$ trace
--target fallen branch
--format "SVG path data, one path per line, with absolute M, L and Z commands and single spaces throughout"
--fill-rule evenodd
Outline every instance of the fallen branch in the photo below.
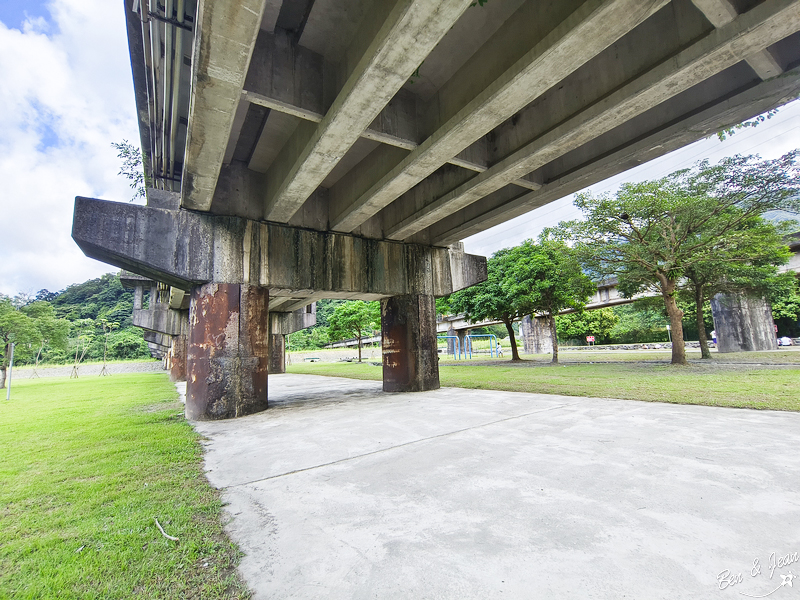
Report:
M 179 541 L 178 538 L 167 534 L 162 527 L 157 519 L 157 518 L 154 517 L 155 522 L 159 530 L 164 537 L 170 540 L 175 541 Z

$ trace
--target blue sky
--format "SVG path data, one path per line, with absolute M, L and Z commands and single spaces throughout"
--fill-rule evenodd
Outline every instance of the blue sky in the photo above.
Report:
M 117 175 L 120 165 L 111 143 L 138 138 L 122 3 L 110 0 L 50 0 L 46 2 L 0 0 L 0 165 L 2 230 L 0 237 L 0 293 L 13 295 L 19 292 L 33 293 L 45 288 L 55 291 L 117 269 L 85 257 L 71 238 L 72 209 L 76 195 L 126 201 L 131 197 L 126 179 Z
M 4 23 L 8 28 L 14 28 L 22 30 L 23 24 L 27 18 L 33 19 L 38 18 L 42 18 L 49 22 L 50 14 L 46 4 L 50 3 L 42 0 L 3 0 L 0 3 L 0 22 Z

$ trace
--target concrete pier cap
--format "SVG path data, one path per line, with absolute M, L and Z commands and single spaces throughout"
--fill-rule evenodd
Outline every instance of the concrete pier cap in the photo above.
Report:
M 237 417 L 267 408 L 267 374 L 284 372 L 285 335 L 316 323 L 314 300 L 322 298 L 381 300 L 385 390 L 390 391 L 418 391 L 439 388 L 434 299 L 485 280 L 487 275 L 486 258 L 465 253 L 460 243 L 446 248 L 360 238 L 349 234 L 322 232 L 232 217 L 221 217 L 184 210 L 133 205 L 80 197 L 76 199 L 72 236 L 87 256 L 142 274 L 142 286 L 159 281 L 191 292 L 186 356 L 187 416 L 199 420 Z M 156 303 L 157 294 L 147 309 L 135 309 L 137 318 L 161 340 L 181 333 L 179 316 L 167 303 Z

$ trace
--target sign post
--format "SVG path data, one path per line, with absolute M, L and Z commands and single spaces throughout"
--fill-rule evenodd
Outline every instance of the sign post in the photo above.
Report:
M 595 341 L 595 336 L 588 336 L 586 338 L 588 344 L 593 345 Z

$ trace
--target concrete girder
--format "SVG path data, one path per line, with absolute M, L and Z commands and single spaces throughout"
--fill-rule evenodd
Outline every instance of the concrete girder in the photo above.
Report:
M 272 34 L 261 30 L 258 38 L 245 82 L 243 96 L 246 101 L 310 122 L 321 123 L 326 114 L 324 80 L 334 77 L 326 71 L 323 57 L 305 48 L 291 44 L 289 34 L 279 32 Z M 373 122 L 362 132 L 360 137 L 408 151 L 416 149 L 419 144 L 417 99 L 413 94 L 401 89 L 380 112 Z M 486 144 L 468 148 L 464 154 L 450 158 L 447 162 L 473 172 L 483 172 L 489 167 Z M 514 184 L 527 189 L 537 189 L 542 186 L 535 181 L 522 178 Z M 235 118 L 240 129 L 244 121 L 244 110 Z M 229 146 L 225 162 L 230 162 L 234 150 Z
M 232 217 L 222 217 L 182 210 L 177 211 L 77 197 L 75 203 L 72 237 L 86 255 L 183 289 L 191 289 L 206 282 L 239 283 L 274 289 L 278 295 L 289 295 L 293 291 L 303 291 L 305 296 L 315 293 L 328 297 L 344 296 L 369 300 L 408 294 L 443 296 L 486 279 L 486 258 L 463 253 L 463 247 L 439 248 L 369 239 L 330 232 L 320 232 Z
M 186 208 L 205 211 L 209 210 L 225 154 L 238 105 L 240 101 L 246 73 L 262 20 L 266 0 L 199 0 L 192 66 L 192 100 L 190 104 L 189 124 L 181 189 L 181 205 Z
M 545 183 L 541 190 L 524 194 L 510 201 L 493 202 L 491 197 L 487 197 L 465 208 L 450 214 L 447 220 L 430 227 L 430 243 L 441 245 L 451 244 L 535 209 L 703 138 L 720 130 L 786 103 L 800 93 L 800 68 L 787 72 L 786 76 L 767 81 L 718 102 L 679 120 L 669 121 L 649 135 L 642 136 L 636 142 L 622 146 L 618 150 L 602 154 L 597 159 L 577 168 L 569 170 L 565 174 Z
M 752 10 L 741 15 L 724 27 L 713 31 L 697 42 L 545 134 L 534 140 L 453 191 L 433 201 L 388 230 L 387 237 L 391 239 L 406 239 L 452 213 L 472 204 L 507 185 L 520 176 L 539 168 L 703 81 L 712 75 L 741 62 L 744 58 L 800 30 L 800 11 L 792 0 L 768 0 Z
M 716 28 L 724 27 L 738 16 L 737 10 L 729 0 L 692 0 L 693 4 L 697 7 Z M 781 66 L 766 48 L 745 58 L 745 60 L 762 80 L 766 80 L 781 74 L 783 70 Z
M 317 127 L 299 127 L 268 172 L 264 218 L 273 221 L 288 221 L 321 183 L 330 171 L 387 104 L 430 52 L 469 6 L 471 0 L 399 0 L 396 4 L 360 59 L 322 121 Z
M 147 330 L 161 333 L 172 336 L 186 333 L 185 319 L 186 311 L 170 309 L 168 305 L 158 303 L 148 309 L 134 308 L 132 315 L 132 322 L 134 326 Z
M 307 328 L 312 327 L 316 324 L 316 306 L 314 302 L 305 307 L 291 312 L 270 312 L 269 317 L 270 321 L 269 328 L 269 333 L 276 335 L 287 335 Z
M 415 150 L 379 179 L 364 193 L 331 219 L 331 228 L 338 231 L 351 231 L 490 131 L 635 27 L 666 4 L 669 0 L 653 0 L 646 2 L 635 0 L 588 0 L 556 27 L 482 92 L 468 102 Z M 519 170 L 515 179 L 520 179 L 535 169 Z

